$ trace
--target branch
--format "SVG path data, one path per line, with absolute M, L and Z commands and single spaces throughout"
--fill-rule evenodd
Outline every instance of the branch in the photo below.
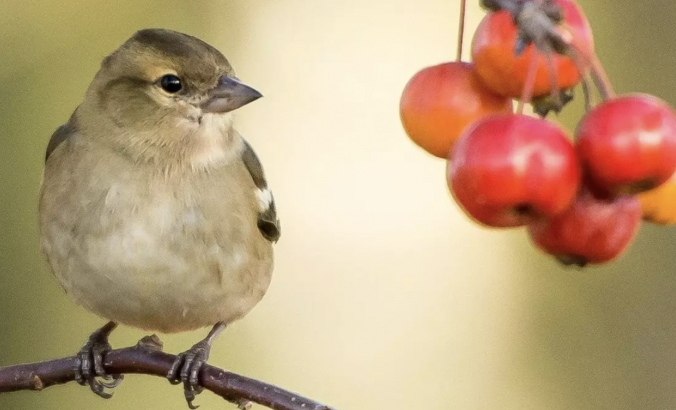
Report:
M 263 382 L 225 371 L 205 363 L 200 372 L 200 382 L 203 387 L 231 402 L 241 402 L 251 401 L 275 410 L 335 410 L 335 409 Z M 65 358 L 29 364 L 0 367 L 0 394 L 22 390 L 32 390 L 39 391 L 54 385 L 67 383 L 75 380 L 76 357 L 72 356 Z M 142 341 L 134 347 L 112 350 L 104 355 L 104 368 L 108 374 L 144 374 L 165 377 L 177 356 L 161 352 L 159 347 L 152 347 Z

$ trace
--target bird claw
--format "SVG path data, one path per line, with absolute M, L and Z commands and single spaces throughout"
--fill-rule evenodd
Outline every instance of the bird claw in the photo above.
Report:
M 184 395 L 190 409 L 194 410 L 198 408 L 193 402 L 198 394 L 200 394 L 204 389 L 199 382 L 199 373 L 202 368 L 208 359 L 211 347 L 209 341 L 203 340 L 195 345 L 187 351 L 178 355 L 167 375 L 168 380 L 173 384 L 178 384 L 183 383 L 184 387 Z
M 105 399 L 111 398 L 112 394 L 105 391 L 105 389 L 112 389 L 118 386 L 123 380 L 123 375 L 108 375 L 103 366 L 103 355 L 113 349 L 108 342 L 108 335 L 114 327 L 109 324 L 94 332 L 76 356 L 75 366 L 74 370 L 76 382 L 83 386 L 89 385 L 92 392 Z M 100 378 L 106 381 L 101 381 L 96 378 Z

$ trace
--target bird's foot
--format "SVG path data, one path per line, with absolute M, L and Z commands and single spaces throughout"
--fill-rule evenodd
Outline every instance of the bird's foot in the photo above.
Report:
M 105 391 L 106 388 L 112 389 L 118 386 L 123 380 L 123 375 L 108 375 L 103 368 L 103 355 L 113 349 L 108 341 L 108 337 L 118 324 L 109 321 L 106 325 L 92 333 L 88 340 L 76 356 L 76 362 L 74 370 L 75 374 L 75 380 L 82 386 L 88 385 L 93 392 L 104 399 L 112 398 L 112 394 Z M 96 378 L 105 380 L 101 381 Z
M 184 383 L 184 395 L 190 409 L 196 409 L 200 406 L 195 406 L 193 403 L 197 394 L 201 393 L 203 389 L 199 382 L 198 376 L 201 369 L 208 359 L 211 346 L 209 341 L 205 339 L 196 344 L 186 352 L 179 354 L 177 358 L 174 362 L 167 376 L 167 377 L 172 384 Z
M 189 350 L 178 355 L 167 375 L 168 380 L 173 384 L 178 384 L 183 383 L 184 389 L 184 395 L 190 409 L 194 410 L 200 407 L 193 404 L 196 396 L 204 390 L 199 381 L 199 372 L 206 363 L 210 353 L 212 343 L 214 339 L 225 327 L 225 323 L 219 323 L 215 325 L 206 338 L 196 344 Z

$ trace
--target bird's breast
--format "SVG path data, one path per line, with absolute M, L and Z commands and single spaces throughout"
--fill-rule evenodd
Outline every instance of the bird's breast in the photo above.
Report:
M 67 292 L 84 306 L 103 317 L 145 329 L 166 332 L 182 331 L 210 325 L 218 321 L 232 321 L 244 315 L 261 299 L 269 284 L 272 267 L 272 249 L 256 228 L 257 201 L 253 189 L 233 180 L 239 170 L 235 169 L 185 178 L 171 178 L 129 169 L 119 172 L 98 173 L 95 166 L 94 173 L 80 183 L 64 189 L 64 181 L 58 181 L 58 175 L 52 175 L 45 180 L 41 213 L 44 248 L 54 272 Z

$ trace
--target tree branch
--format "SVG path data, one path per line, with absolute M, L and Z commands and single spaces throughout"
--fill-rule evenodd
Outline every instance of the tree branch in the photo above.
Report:
M 203 387 L 231 402 L 241 403 L 251 401 L 275 410 L 336 410 L 330 407 L 263 382 L 225 371 L 207 364 L 200 370 L 200 382 Z M 67 383 L 75 380 L 76 357 L 72 356 L 65 358 L 29 364 L 0 367 L 0 394 L 14 391 L 25 390 L 39 391 L 54 385 Z M 152 341 L 143 340 L 134 347 L 119 349 L 108 352 L 104 358 L 104 368 L 108 374 L 144 374 L 165 377 L 177 356 L 161 352 L 159 345 L 152 346 Z

